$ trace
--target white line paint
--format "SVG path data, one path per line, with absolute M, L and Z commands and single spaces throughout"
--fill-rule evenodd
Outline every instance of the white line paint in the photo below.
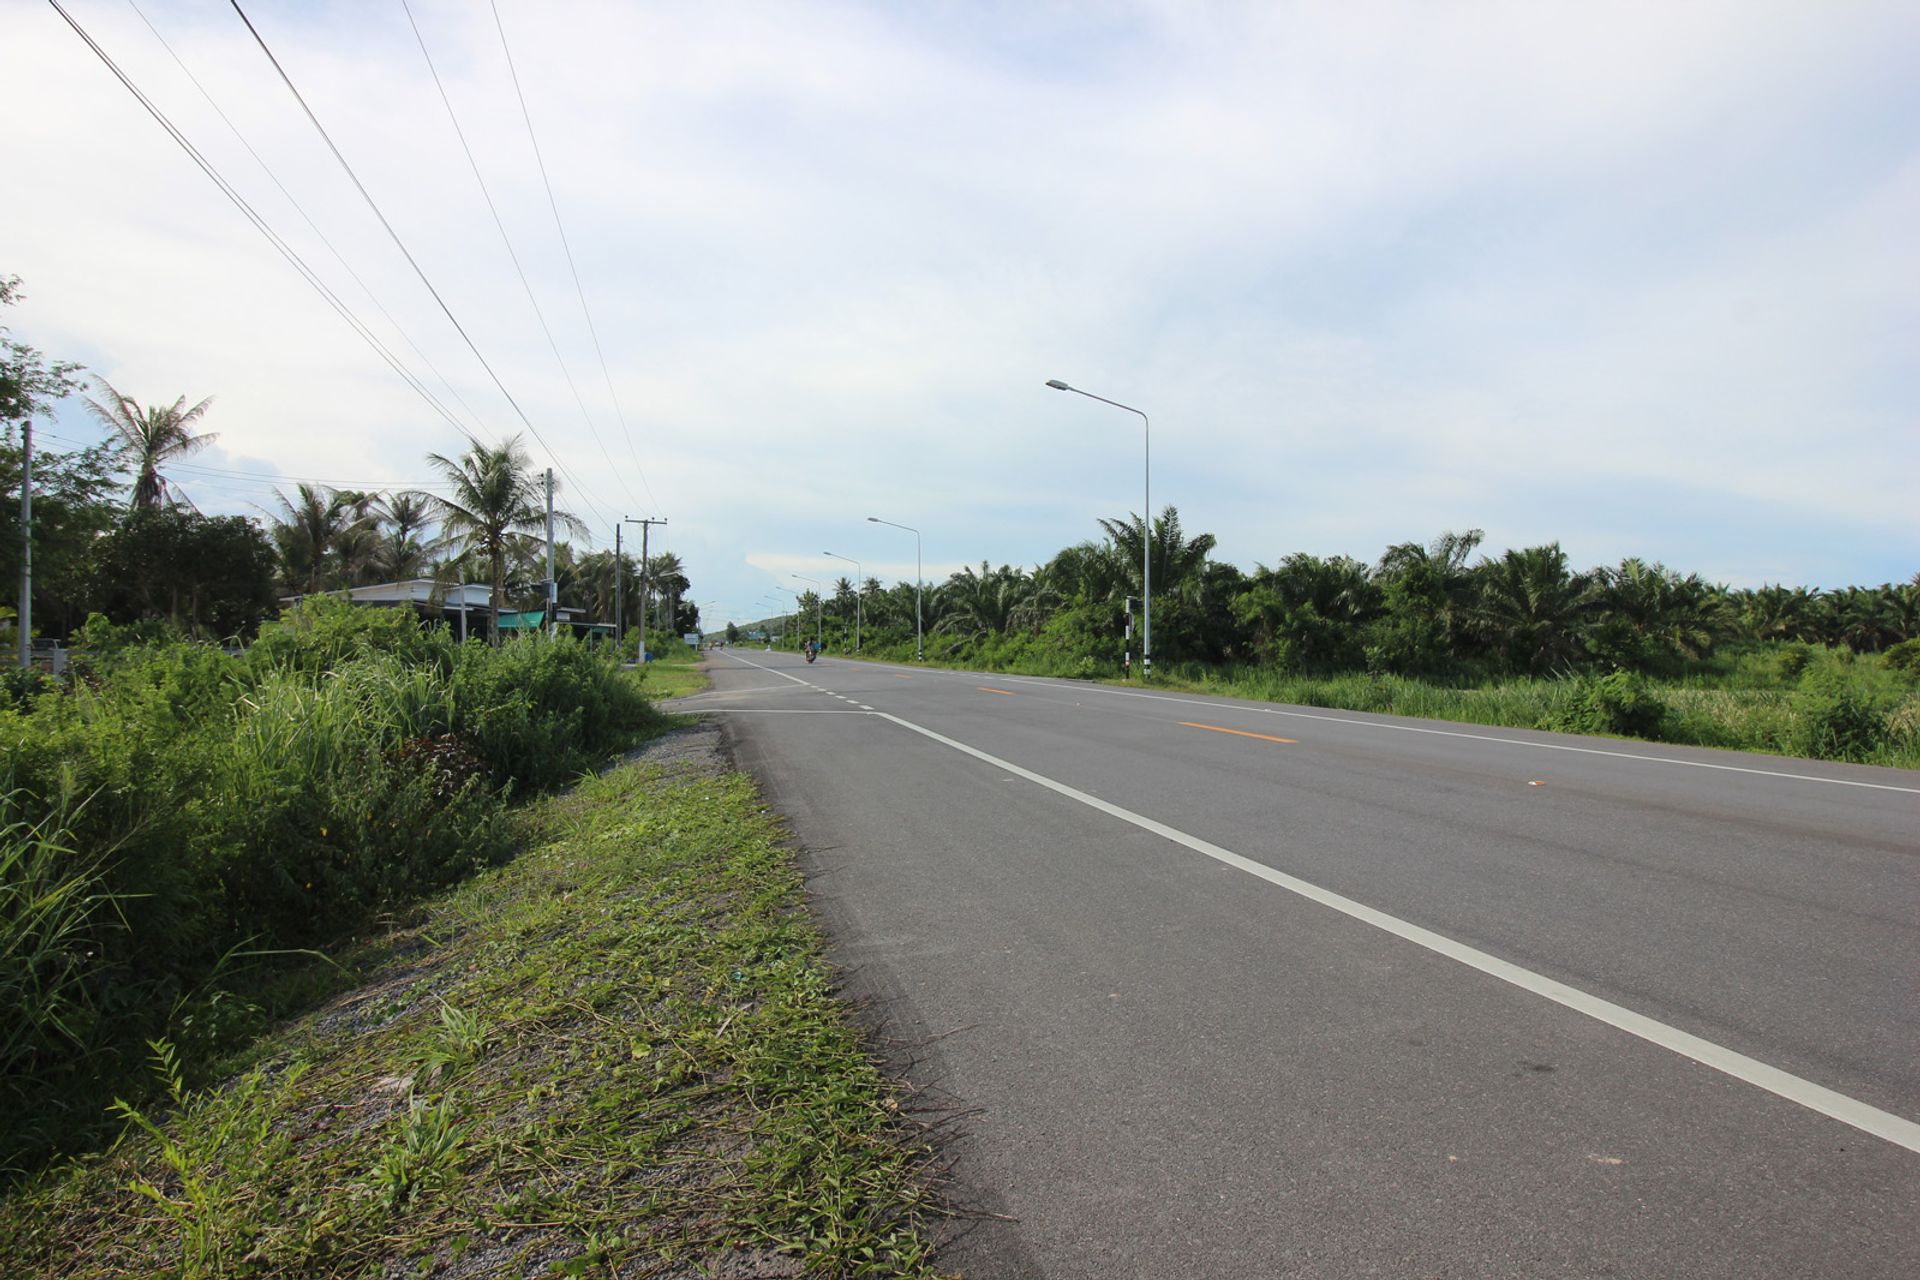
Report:
M 879 717 L 941 744 L 1409 942 L 1909 1150 L 1920 1153 L 1920 1125 L 1714 1043 L 1247 858 L 1226 849 L 891 714 L 875 713 Z
M 865 713 L 854 710 L 822 709 L 711 707 L 702 707 L 691 709 L 701 715 L 714 714 L 778 714 L 840 716 L 858 716 Z
M 1798 781 L 1920 795 L 1920 787 L 1838 778 L 1584 746 L 1509 738 L 1497 735 L 1283 709 L 1231 698 L 1198 699 L 1120 689 L 1096 683 L 1065 684 L 1042 677 L 971 671 L 939 671 L 956 678 L 969 679 L 983 675 L 1076 693 L 1102 693 L 1114 696 L 1333 723 L 1375 729 L 1465 739 L 1512 746 L 1616 758 L 1645 763 L 1688 767 Z
M 726 656 L 747 666 L 776 675 L 791 682 L 811 688 L 818 688 L 808 681 L 771 667 L 728 653 Z

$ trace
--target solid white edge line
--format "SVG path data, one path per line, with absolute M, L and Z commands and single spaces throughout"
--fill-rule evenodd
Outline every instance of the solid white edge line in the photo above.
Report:
M 729 653 L 726 656 L 747 666 L 774 674 L 797 684 L 809 687 L 814 687 L 808 681 L 779 670 Z
M 1911 1151 L 1920 1152 L 1920 1125 L 1517 965 L 1255 861 L 889 713 L 874 715 L 1092 808 L 1469 967 Z

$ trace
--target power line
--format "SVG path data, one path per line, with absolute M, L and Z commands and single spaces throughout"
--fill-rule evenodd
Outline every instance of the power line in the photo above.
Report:
M 523 424 L 553 460 L 554 464 L 592 506 L 603 506 L 566 466 L 558 454 L 539 432 L 459 321 L 352 168 L 237 0 L 228 0 L 292 95 L 396 246 Z
M 429 369 L 452 398 L 467 414 L 478 430 L 480 425 L 479 416 L 408 334 L 310 216 L 301 204 L 223 110 L 198 78 L 135 0 L 127 0 L 130 6 L 229 130 L 314 234 L 411 350 Z
M 600 366 L 638 477 L 651 505 L 657 509 L 660 505 L 652 492 L 634 446 L 631 433 L 624 415 L 584 293 L 547 172 L 498 8 L 497 0 L 489 0 L 516 93 L 566 258 Z
M 220 190 L 323 298 L 416 393 L 457 431 L 466 429 L 371 331 L 269 225 L 134 82 L 57 0 L 48 2 L 142 106 Z
M 452 488 L 444 478 L 422 481 L 387 479 L 341 479 L 309 475 L 273 474 L 212 466 L 202 463 L 170 462 L 165 469 L 171 473 L 185 473 L 194 478 L 211 478 L 234 482 L 249 482 L 276 487 L 288 482 L 320 484 L 339 489 L 360 490 L 382 490 Z M 49 440 L 80 449 L 115 445 L 111 439 L 90 442 L 46 430 L 36 430 L 36 440 Z
M 407 0 L 400 0 L 459 142 L 532 309 L 593 438 L 614 475 L 618 476 L 618 468 L 603 442 L 546 320 L 463 130 Z M 621 486 L 632 505 L 638 505 L 638 500 L 621 480 Z

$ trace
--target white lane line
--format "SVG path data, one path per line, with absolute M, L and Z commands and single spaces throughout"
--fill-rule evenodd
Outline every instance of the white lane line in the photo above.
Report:
M 861 711 L 869 712 L 875 711 L 872 706 L 864 704 L 858 704 Z
M 857 716 L 864 713 L 858 711 L 833 709 L 756 708 L 721 707 L 703 707 L 690 709 L 699 714 L 782 714 L 836 716 Z
M 1850 779 L 1844 779 L 1590 747 L 1507 738 L 1489 734 L 1408 725 L 1268 707 L 1238 700 L 1222 699 L 1203 700 L 1117 689 L 1097 684 L 1065 685 L 1039 677 L 1001 676 L 1053 689 L 1107 693 L 1113 696 L 1165 702 L 1181 705 L 1223 709 L 1427 735 L 1451 737 L 1515 746 L 1608 757 L 1658 764 L 1691 767 L 1783 779 L 1846 786 L 1920 795 L 1920 788 Z M 956 673 L 975 676 L 982 673 Z
M 797 684 L 812 688 L 817 687 L 804 680 L 785 672 L 752 661 L 733 654 L 727 654 L 726 656 L 747 666 L 773 674 Z
M 892 714 L 875 712 L 876 716 L 1111 816 L 1426 949 L 1909 1150 L 1920 1153 L 1920 1124 L 1875 1107 L 1416 925 L 1049 778 Z

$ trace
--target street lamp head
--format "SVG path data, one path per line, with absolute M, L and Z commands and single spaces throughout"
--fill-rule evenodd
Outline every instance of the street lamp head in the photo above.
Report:
M 867 522 L 880 522 L 878 518 L 874 517 L 867 517 Z
M 1073 389 L 1068 384 L 1058 379 L 1050 379 L 1044 384 L 1048 387 L 1057 390 L 1068 391 Z

